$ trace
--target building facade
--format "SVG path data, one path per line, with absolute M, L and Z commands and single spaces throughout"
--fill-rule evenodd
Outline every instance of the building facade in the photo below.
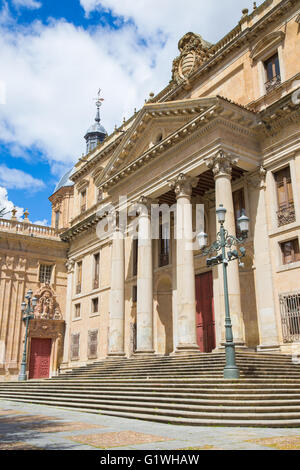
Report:
M 29 378 L 41 378 L 56 375 L 62 359 L 65 328 L 64 316 L 66 301 L 65 293 L 66 289 L 67 275 L 65 264 L 67 256 L 67 244 L 61 241 L 58 231 L 52 228 L 31 224 L 26 211 L 23 222 L 17 220 L 14 214 L 10 220 L 0 219 L 0 369 L 0 380 L 17 380 L 20 370 L 20 366 L 24 349 L 25 325 L 22 319 L 21 305 L 28 291 L 32 291 L 37 300 L 37 304 L 34 310 L 34 318 L 29 322 L 27 361 Z
M 245 243 L 246 253 L 243 263 L 231 262 L 228 268 L 229 299 L 235 344 L 239 348 L 268 352 L 292 353 L 296 343 L 300 341 L 300 258 L 299 247 L 300 225 L 300 65 L 300 0 L 267 0 L 251 12 L 244 10 L 239 24 L 214 46 L 195 33 L 187 33 L 179 42 L 179 56 L 173 61 L 172 78 L 169 84 L 156 95 L 151 92 L 145 105 L 109 136 L 100 124 L 99 97 L 95 122 L 86 134 L 87 152 L 61 182 L 50 199 L 53 209 L 52 228 L 60 232 L 61 246 L 68 249 L 66 262 L 67 274 L 65 298 L 61 302 L 61 310 L 65 325 L 63 355 L 59 369 L 65 370 L 109 357 L 129 357 L 133 355 L 165 355 L 198 352 L 209 353 L 223 348 L 225 335 L 223 278 L 220 266 L 209 267 L 194 239 L 198 229 L 196 223 L 198 206 L 204 210 L 202 229 L 207 233 L 209 244 L 216 239 L 218 228 L 216 209 L 221 203 L 227 209 L 225 227 L 231 235 L 239 235 L 238 219 L 244 212 L 250 219 L 250 229 Z M 152 207 L 171 208 L 169 225 L 159 218 L 157 238 L 152 236 Z

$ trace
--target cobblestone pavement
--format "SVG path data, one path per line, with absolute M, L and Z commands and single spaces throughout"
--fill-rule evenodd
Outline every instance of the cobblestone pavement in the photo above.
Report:
M 300 450 L 300 428 L 291 429 L 208 427 L 180 426 L 156 423 L 74 411 L 46 406 L 0 400 L 0 450 L 97 450 L 101 449 L 126 450 L 229 450 Z

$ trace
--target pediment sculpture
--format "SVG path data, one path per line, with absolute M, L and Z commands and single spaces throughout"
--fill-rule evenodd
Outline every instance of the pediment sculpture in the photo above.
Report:
M 38 300 L 34 312 L 35 318 L 54 320 L 62 320 L 62 316 L 61 313 L 60 308 L 56 300 L 56 296 L 54 292 L 48 284 L 42 287 L 36 295 L 35 295 Z

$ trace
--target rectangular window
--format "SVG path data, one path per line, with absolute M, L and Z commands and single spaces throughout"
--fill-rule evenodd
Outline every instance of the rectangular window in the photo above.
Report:
M 99 312 L 99 301 L 98 297 L 92 299 L 92 314 L 95 314 Z
M 240 236 L 240 232 L 237 221 L 245 212 L 245 201 L 244 190 L 243 188 L 234 192 L 233 193 L 233 198 L 234 212 L 235 218 L 236 232 L 237 236 Z
M 101 202 L 103 199 L 103 191 L 102 189 L 98 189 L 97 196 L 97 202 Z
M 79 359 L 79 350 L 80 334 L 78 333 L 76 334 L 72 334 L 71 337 L 71 361 L 74 361 Z
M 98 342 L 98 330 L 89 330 L 88 333 L 88 359 L 93 359 L 97 358 Z
M 51 280 L 52 268 L 54 267 L 51 265 L 40 265 L 39 274 L 39 282 L 45 284 L 50 284 Z
M 283 264 L 287 264 L 296 262 L 300 261 L 299 242 L 297 237 L 296 239 L 282 243 L 280 244 L 281 248 L 282 256 L 283 260 Z
M 98 289 L 99 287 L 99 282 L 100 264 L 100 254 L 98 253 L 94 255 L 94 264 L 93 283 L 93 289 Z
M 281 79 L 280 68 L 278 53 L 274 54 L 274 55 L 264 62 L 264 65 L 266 73 L 266 91 L 269 92 L 273 90 L 277 86 L 281 83 Z
M 132 302 L 135 303 L 137 302 L 137 287 L 135 284 L 132 288 Z
M 81 304 L 75 304 L 74 311 L 74 318 L 80 318 L 81 314 Z
M 77 265 L 76 283 L 76 294 L 80 294 L 81 293 L 82 283 L 82 262 L 78 262 Z
M 295 341 L 300 341 L 300 295 L 299 291 L 294 293 L 280 295 L 280 307 L 283 338 L 283 343 L 291 343 Z
M 56 211 L 55 214 L 55 228 L 58 229 L 59 227 L 60 215 L 60 211 Z
M 275 173 L 274 174 L 276 185 L 278 208 L 277 216 L 278 218 L 278 225 L 279 227 L 290 223 L 295 222 L 295 210 L 294 205 L 292 184 L 291 179 L 290 168 L 289 166 Z
M 86 210 L 86 197 L 87 195 L 86 190 L 83 190 L 81 193 L 80 200 L 81 198 L 80 205 L 81 209 L 81 213 L 85 212 Z
M 136 238 L 134 239 L 133 240 L 132 247 L 133 265 L 133 276 L 137 276 L 138 266 L 138 239 Z
M 160 226 L 159 231 L 159 267 L 161 267 L 169 265 L 170 259 L 169 255 L 170 253 L 170 243 L 169 236 L 170 228 L 168 224 L 162 224 L 161 222 Z

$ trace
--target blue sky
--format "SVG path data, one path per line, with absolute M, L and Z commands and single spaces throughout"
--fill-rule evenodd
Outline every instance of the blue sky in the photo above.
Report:
M 179 0 L 0 0 L 0 204 L 10 209 L 13 204 L 20 208 L 19 216 L 24 209 L 29 209 L 31 222 L 50 223 L 50 204 L 48 199 L 61 175 L 73 165 L 85 150 L 84 134 L 94 119 L 95 113 L 94 99 L 100 87 L 105 100 L 101 111 L 102 123 L 109 133 L 116 124 L 120 125 L 124 117 L 128 118 L 135 108 L 141 107 L 151 91 L 158 93 L 171 79 L 172 60 L 178 55 L 177 42 L 188 31 L 197 32 L 210 42 L 216 42 L 234 27 L 241 18 L 241 10 L 247 6 L 252 12 L 253 1 L 247 0 L 187 0 L 183 2 Z

